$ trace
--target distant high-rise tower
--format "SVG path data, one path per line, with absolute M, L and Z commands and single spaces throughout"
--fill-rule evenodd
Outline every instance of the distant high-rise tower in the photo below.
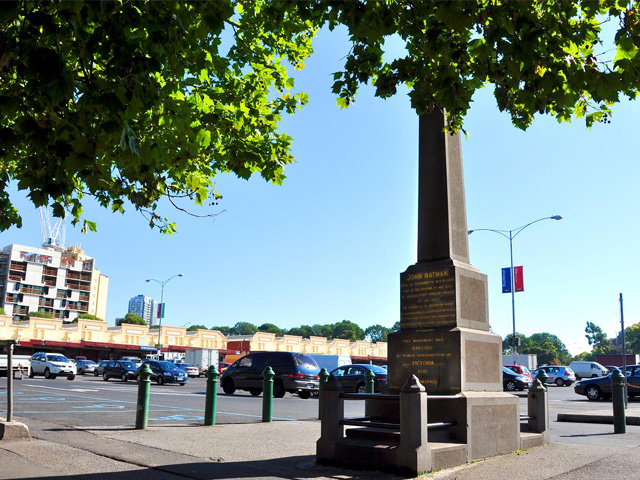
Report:
M 144 319 L 147 324 L 151 326 L 156 325 L 157 321 L 157 312 L 158 302 L 157 302 L 151 298 L 144 295 L 138 295 L 138 296 L 131 298 L 129 302 L 128 312 L 139 316 Z

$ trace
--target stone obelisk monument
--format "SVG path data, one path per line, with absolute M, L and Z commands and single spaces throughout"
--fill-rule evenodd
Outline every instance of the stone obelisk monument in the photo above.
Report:
M 489 331 L 487 277 L 469 263 L 468 238 L 460 134 L 452 135 L 443 132 L 445 119 L 441 111 L 420 116 L 419 157 L 418 260 L 400 275 L 400 332 L 389 336 L 389 387 L 391 392 L 397 392 L 411 374 L 415 374 L 431 395 L 455 395 L 452 401 L 429 403 L 429 421 L 446 421 L 453 415 L 459 424 L 453 431 L 456 438 L 469 444 L 469 460 L 510 452 L 519 448 L 519 420 L 517 398 L 502 393 L 502 338 Z

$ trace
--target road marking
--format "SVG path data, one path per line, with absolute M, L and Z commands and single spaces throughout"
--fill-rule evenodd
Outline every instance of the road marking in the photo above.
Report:
M 95 404 L 93 405 L 89 405 L 75 406 L 72 408 L 81 409 L 89 409 L 93 408 L 98 409 L 111 408 L 124 409 L 125 407 L 124 405 L 102 404 Z
M 75 392 L 84 393 L 93 392 L 97 392 L 100 390 L 88 389 L 82 389 L 64 388 L 52 387 L 36 385 L 30 385 L 24 388 L 40 388 L 56 390 L 60 390 L 66 392 L 70 392 L 68 391 Z

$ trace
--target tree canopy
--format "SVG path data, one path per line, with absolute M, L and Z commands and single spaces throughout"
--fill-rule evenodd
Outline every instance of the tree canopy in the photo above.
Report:
M 97 227 L 81 213 L 86 197 L 94 197 L 102 207 L 121 212 L 131 207 L 145 214 L 150 226 L 172 234 L 176 225 L 160 212 L 163 198 L 182 210 L 218 202 L 214 181 L 217 174 L 231 172 L 245 179 L 256 173 L 269 182 L 282 183 L 285 166 L 293 161 L 290 137 L 278 129 L 283 114 L 291 114 L 307 102 L 307 94 L 294 91 L 294 73 L 311 53 L 311 41 L 320 28 L 347 29 L 350 45 L 342 70 L 334 73 L 333 91 L 342 108 L 351 105 L 361 84 L 372 84 L 376 96 L 387 99 L 406 85 L 415 112 L 445 111 L 450 131 L 460 130 L 475 90 L 492 84 L 498 107 L 510 115 L 515 126 L 527 129 L 536 114 L 549 114 L 561 121 L 584 118 L 588 127 L 596 121 L 608 121 L 611 106 L 623 96 L 635 99 L 640 84 L 638 3 L 614 0 L 501 2 L 496 0 L 420 2 L 406 0 L 330 2 L 275 2 L 260 0 L 210 0 L 199 2 L 0 2 L 0 231 L 22 222 L 11 196 L 10 183 L 27 192 L 34 206 L 51 205 L 55 216 L 67 215 L 90 231 Z M 403 40 L 405 49 L 401 55 L 387 55 L 387 42 L 391 37 Z
M 566 365 L 571 361 L 571 356 L 565 344 L 555 335 L 545 332 L 532 334 L 529 338 L 526 335 L 516 332 L 516 336 L 520 338 L 520 345 L 517 352 L 524 354 L 537 354 L 539 364 L 553 364 Z M 502 345 L 504 354 L 509 354 L 513 353 L 513 349 L 511 339 L 513 334 L 508 334 L 503 339 Z
M 592 347 L 592 351 L 593 355 L 608 354 L 612 354 L 617 352 L 616 347 L 611 342 L 607 336 L 603 331 L 602 328 L 591 322 L 586 322 L 585 332 L 588 342 Z
M 126 313 L 125 317 L 116 319 L 116 326 L 119 326 L 123 324 L 127 324 L 148 325 L 143 318 L 135 314 L 131 313 Z M 152 328 L 154 327 L 149 327 Z

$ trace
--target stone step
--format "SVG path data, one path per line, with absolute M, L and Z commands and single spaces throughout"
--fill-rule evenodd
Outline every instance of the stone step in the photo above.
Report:
M 379 438 L 375 438 L 375 432 L 368 432 L 373 435 L 368 438 L 362 432 L 358 432 L 353 436 L 348 436 L 335 444 L 336 459 L 342 459 L 345 464 L 365 469 L 373 469 L 386 470 L 395 464 L 395 457 L 399 442 L 383 440 L 384 434 Z M 432 456 L 432 469 L 441 469 L 450 468 L 467 463 L 467 444 L 448 442 L 429 442 Z
M 544 439 L 543 434 L 539 433 L 525 432 L 521 432 L 520 435 L 521 445 L 521 449 L 526 449 L 535 447 L 540 446 L 544 444 Z
M 396 430 L 368 427 L 361 427 L 359 428 L 349 428 L 345 430 L 345 436 L 348 438 L 372 440 L 387 442 L 392 442 L 399 443 L 400 439 L 400 432 Z M 448 429 L 444 428 L 434 429 L 428 431 L 428 442 L 457 443 L 453 438 L 452 440 Z

